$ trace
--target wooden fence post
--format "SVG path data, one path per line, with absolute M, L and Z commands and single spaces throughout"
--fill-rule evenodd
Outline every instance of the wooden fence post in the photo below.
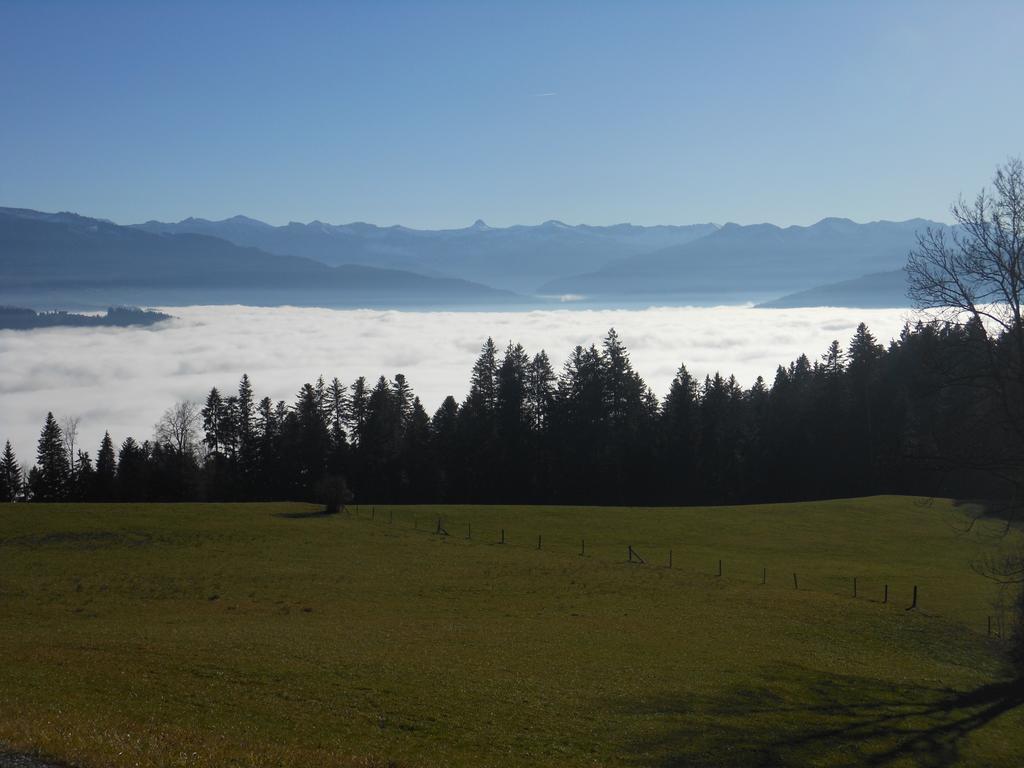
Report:
M 793 572 L 793 578 L 794 590 L 798 590 L 798 583 L 797 574 Z
M 505 544 L 505 531 L 502 527 L 501 532 L 500 544 Z
M 471 540 L 471 523 L 467 523 L 467 540 Z
M 855 598 L 858 596 L 857 583 L 857 577 L 853 577 L 853 595 Z
M 905 610 L 914 610 L 917 606 L 917 598 L 918 590 L 917 585 L 914 585 L 913 590 L 912 605 Z
M 668 556 L 668 569 L 672 569 L 673 566 L 672 561 L 672 551 L 670 548 Z
M 884 590 L 883 603 L 887 603 L 888 601 L 888 584 L 884 584 Z
M 762 572 L 762 579 L 761 584 L 764 585 L 766 584 L 766 567 L 763 567 Z
M 722 577 L 722 561 L 720 558 L 718 561 L 718 574 L 717 572 L 718 577 Z
M 537 542 L 537 549 L 540 550 L 542 549 L 542 539 L 541 535 L 538 535 Z

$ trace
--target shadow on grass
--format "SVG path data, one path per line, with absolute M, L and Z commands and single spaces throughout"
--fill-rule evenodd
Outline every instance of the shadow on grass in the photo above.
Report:
M 650 735 L 631 744 L 641 764 L 673 768 L 688 766 L 800 766 L 810 764 L 886 766 L 912 765 L 942 768 L 959 763 L 965 738 L 1024 704 L 1024 685 L 1019 681 L 996 682 L 964 692 L 937 688 L 884 686 L 878 680 L 847 676 L 818 677 L 803 668 L 791 667 L 756 686 L 734 689 L 720 696 L 648 699 L 630 713 L 659 724 Z
M 286 519 L 302 519 L 326 517 L 338 515 L 347 510 L 340 510 L 332 511 L 325 508 L 320 510 L 298 512 L 286 512 L 272 513 L 271 516 Z

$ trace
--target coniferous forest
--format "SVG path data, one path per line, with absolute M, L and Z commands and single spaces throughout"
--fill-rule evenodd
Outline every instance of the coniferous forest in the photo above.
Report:
M 468 396 L 461 403 L 449 396 L 431 416 L 404 375 L 347 383 L 323 378 L 301 385 L 292 403 L 261 398 L 244 374 L 235 393 L 211 389 L 203 405 L 183 402 L 169 408 L 148 439 L 129 437 L 117 446 L 107 433 L 95 454 L 75 449 L 51 413 L 43 426 L 33 467 L 21 467 L 9 443 L 0 458 L 0 495 L 4 499 L 55 501 L 307 500 L 321 502 L 628 504 L 680 505 L 783 501 L 893 493 L 979 498 L 1006 497 L 1013 483 L 998 468 L 1016 466 L 1022 440 L 1007 424 L 1000 388 L 979 380 L 1008 345 L 1007 335 L 991 338 L 976 324 L 916 324 L 884 347 L 863 324 L 845 348 L 836 342 L 814 359 L 804 355 L 746 389 L 720 373 L 697 380 L 682 364 L 661 402 L 632 366 L 626 346 L 613 329 L 599 346 L 575 347 L 561 370 L 555 371 L 543 350 L 533 355 L 514 342 L 501 350 L 488 338 L 472 368 Z

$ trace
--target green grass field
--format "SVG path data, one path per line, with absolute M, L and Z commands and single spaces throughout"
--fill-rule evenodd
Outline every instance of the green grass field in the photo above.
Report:
M 970 562 L 1014 543 L 983 522 L 964 534 L 961 511 L 944 502 L 882 497 L 806 504 L 723 508 L 360 507 L 358 514 L 323 516 L 304 505 L 0 505 L 0 743 L 86 766 L 536 766 L 967 765 L 1024 765 L 1024 706 L 1001 681 L 1000 641 L 986 637 L 996 586 L 971 572 Z M 919 586 L 919 609 L 907 612 L 913 585 Z M 626 563 L 629 544 L 647 562 Z M 434 535 L 439 515 L 450 536 Z

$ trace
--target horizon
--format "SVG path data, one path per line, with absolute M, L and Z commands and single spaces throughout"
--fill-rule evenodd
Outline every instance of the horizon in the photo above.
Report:
M 630 221 L 612 221 L 608 223 L 598 223 L 583 221 L 573 223 L 554 217 L 533 223 L 519 222 L 501 225 L 493 225 L 479 217 L 467 225 L 461 226 L 434 228 L 413 227 L 400 223 L 383 224 L 364 220 L 332 221 L 316 219 L 298 220 L 276 223 L 242 213 L 238 213 L 221 218 L 193 215 L 176 220 L 163 220 L 154 218 L 128 222 L 114 220 L 108 217 L 87 215 L 75 210 L 42 210 L 13 205 L 0 205 L 0 209 L 5 208 L 27 210 L 49 215 L 71 214 L 104 221 L 119 226 L 132 227 L 147 224 L 178 224 L 190 221 L 221 223 L 237 220 L 244 220 L 277 228 L 297 224 L 306 226 L 318 223 L 334 227 L 340 227 L 363 224 L 383 229 L 399 228 L 418 231 L 454 231 L 471 229 L 481 223 L 488 229 L 509 229 L 519 227 L 538 227 L 547 224 L 555 224 L 571 227 L 611 228 L 619 226 L 629 226 L 646 228 L 667 227 L 715 226 L 718 230 L 731 225 L 743 227 L 772 226 L 780 229 L 799 228 L 806 229 L 830 220 L 845 221 L 860 225 L 892 223 L 899 224 L 914 221 L 921 221 L 951 226 L 952 222 L 948 220 L 912 216 L 906 219 L 883 218 L 868 220 L 859 220 L 845 216 L 827 215 L 809 223 L 781 223 L 764 220 L 741 222 L 732 219 L 720 222 L 714 221 L 661 222 L 650 224 L 640 224 Z

